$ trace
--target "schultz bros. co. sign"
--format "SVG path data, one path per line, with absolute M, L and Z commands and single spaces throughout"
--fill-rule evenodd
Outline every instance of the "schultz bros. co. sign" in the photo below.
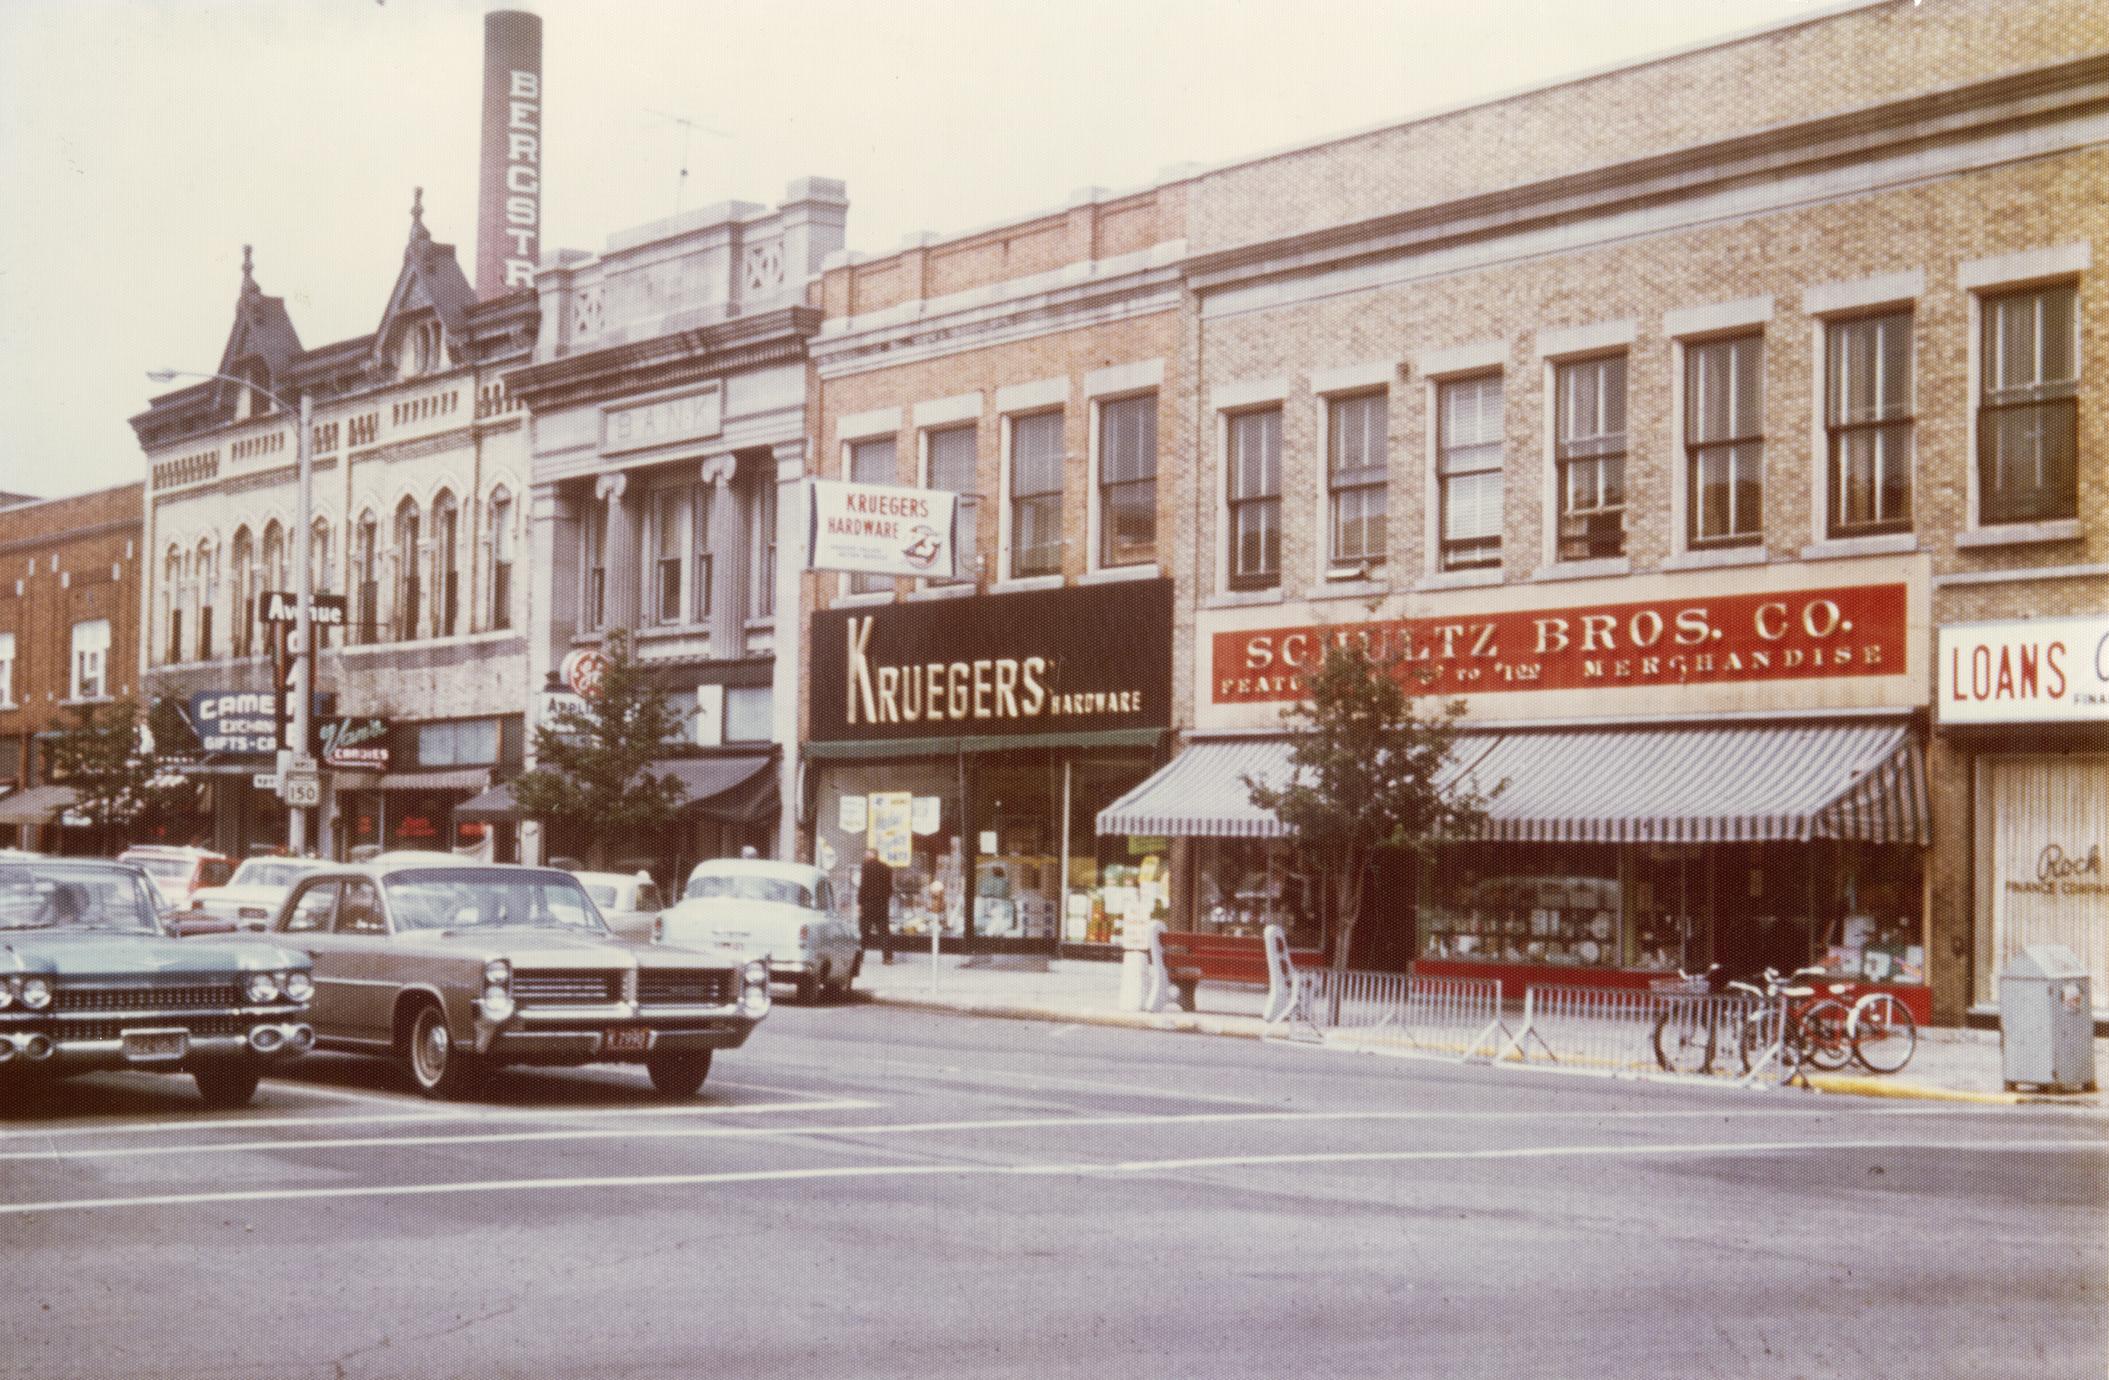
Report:
M 1296 700 L 1301 672 L 1317 664 L 1328 642 L 1358 640 L 1378 657 L 1394 657 L 1428 676 L 1423 689 L 1434 694 L 1684 685 L 1898 674 L 1907 668 L 1906 585 L 1897 583 L 1773 593 L 1486 613 L 1447 618 L 1415 618 L 1326 626 L 1312 625 L 1217 633 L 1213 638 L 1211 696 L 1217 705 Z

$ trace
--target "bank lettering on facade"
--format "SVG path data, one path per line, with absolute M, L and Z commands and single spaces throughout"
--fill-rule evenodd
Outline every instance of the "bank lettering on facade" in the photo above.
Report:
M 1775 593 L 1488 613 L 1452 618 L 1418 618 L 1221 632 L 1213 638 L 1211 696 L 1217 704 L 1293 701 L 1301 695 L 1301 675 L 1319 663 L 1328 644 L 1357 642 L 1379 659 L 1395 658 L 1416 677 L 1416 687 L 1433 694 L 1681 685 L 1897 674 L 1907 667 L 1907 586 L 1896 583 Z

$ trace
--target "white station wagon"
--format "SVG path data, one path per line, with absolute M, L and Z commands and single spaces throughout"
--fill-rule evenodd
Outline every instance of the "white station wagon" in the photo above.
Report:
M 846 998 L 861 967 L 862 941 L 855 919 L 839 903 L 827 873 L 811 865 L 773 860 L 728 858 L 702 861 L 693 869 L 681 899 L 661 914 L 653 929 L 654 940 L 744 960 L 767 959 L 773 979 L 795 983 L 800 1001 L 811 1002 L 823 994 Z

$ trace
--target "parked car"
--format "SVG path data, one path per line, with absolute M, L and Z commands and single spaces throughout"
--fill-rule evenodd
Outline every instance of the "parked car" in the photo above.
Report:
M 225 886 L 201 887 L 192 894 L 189 907 L 176 916 L 179 935 L 266 929 L 299 877 L 326 864 L 316 859 L 266 856 L 243 860 Z
M 419 1089 L 432 1098 L 466 1096 L 486 1070 L 504 1064 L 574 1065 L 604 1062 L 644 1064 L 654 1087 L 669 1095 L 692 1096 L 706 1079 L 714 1051 L 742 1046 L 769 1009 L 768 968 L 729 957 L 627 942 L 613 935 L 576 877 L 556 869 L 384 855 L 366 864 L 331 864 L 303 876 L 273 922 L 273 936 L 311 956 L 315 973 L 314 1023 L 320 1047 L 402 1057 Z
M 247 1104 L 265 1068 L 310 1048 L 315 1036 L 306 1014 L 312 988 L 310 961 L 303 953 L 257 939 L 179 941 L 163 932 L 160 895 L 146 872 L 130 864 L 84 859 L 32 858 L 0 861 L 0 1089 L 27 1079 L 113 1069 L 190 1073 L 205 1101 L 218 1107 Z
M 209 849 L 158 845 L 140 845 L 125 849 L 117 860 L 136 864 L 149 873 L 164 899 L 163 910 L 181 910 L 188 907 L 197 889 L 225 885 L 234 871 L 234 860 Z
M 862 941 L 855 917 L 846 910 L 825 871 L 811 865 L 773 860 L 728 858 L 702 861 L 693 869 L 680 901 L 666 911 L 653 929 L 654 940 L 730 955 L 745 960 L 767 960 L 773 978 L 794 982 L 800 1001 L 811 1002 L 824 993 L 846 998 L 861 967 Z
M 611 929 L 621 937 L 642 941 L 651 940 L 653 925 L 666 905 L 661 890 L 648 873 L 640 870 L 634 873 L 612 872 L 574 872 Z

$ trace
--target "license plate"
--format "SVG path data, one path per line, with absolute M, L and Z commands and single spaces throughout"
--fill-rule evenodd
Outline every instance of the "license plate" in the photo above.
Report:
M 606 1030 L 603 1035 L 603 1052 L 614 1054 L 647 1052 L 651 1041 L 651 1033 L 648 1028 L 634 1027 L 630 1028 L 617 1028 Z
M 187 1031 L 131 1031 L 123 1034 L 123 1051 L 128 1058 L 137 1060 L 158 1059 L 181 1059 L 187 1052 Z

